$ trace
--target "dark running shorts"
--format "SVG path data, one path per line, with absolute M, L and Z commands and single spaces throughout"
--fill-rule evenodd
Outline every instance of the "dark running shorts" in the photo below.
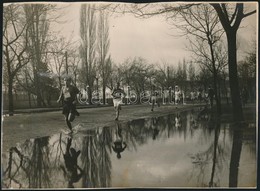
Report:
M 76 106 L 70 102 L 64 102 L 62 113 L 62 114 L 66 115 L 70 113 L 71 112 L 75 112 L 76 108 Z

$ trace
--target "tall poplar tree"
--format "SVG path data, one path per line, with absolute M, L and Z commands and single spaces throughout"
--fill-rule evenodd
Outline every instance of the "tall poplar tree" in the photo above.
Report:
M 89 102 L 91 104 L 92 95 L 94 83 L 96 75 L 97 63 L 96 53 L 97 47 L 96 37 L 97 23 L 96 19 L 95 10 L 96 10 L 94 5 L 90 5 L 85 4 L 81 5 L 80 16 L 80 34 L 81 40 L 80 51 L 80 55 L 82 66 L 82 70 L 81 77 L 84 81 L 85 85 L 89 88 L 87 90 L 88 94 Z

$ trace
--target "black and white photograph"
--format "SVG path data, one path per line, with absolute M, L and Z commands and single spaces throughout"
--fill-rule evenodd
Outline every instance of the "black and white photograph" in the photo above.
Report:
M 2 3 L 2 90 L 1 99 L 1 188 L 5 190 L 14 189 L 108 189 L 154 188 L 178 189 L 257 188 L 258 132 L 258 23 L 259 14 L 257 1 L 234 1 L 194 2 L 190 1 L 144 2 L 88 1 L 37 1 L 9 2 Z

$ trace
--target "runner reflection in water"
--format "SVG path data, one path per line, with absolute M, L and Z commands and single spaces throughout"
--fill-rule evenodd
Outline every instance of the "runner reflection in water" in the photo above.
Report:
M 178 128 L 176 129 L 181 128 L 181 118 L 179 113 L 177 113 L 175 117 L 175 127 Z
M 121 129 L 120 124 L 117 123 L 116 136 L 116 140 L 115 138 L 114 145 L 113 144 L 112 148 L 115 153 L 117 153 L 117 158 L 120 159 L 121 157 L 121 152 L 123 152 L 127 146 L 127 144 L 123 141 L 122 134 L 122 127 Z
M 152 118 L 152 122 L 153 136 L 153 140 L 155 140 L 159 133 L 158 124 L 158 118 Z
M 71 148 L 71 144 L 72 140 L 71 138 L 68 138 L 67 141 L 66 151 L 65 154 L 63 154 L 64 159 L 66 168 L 67 171 L 66 172 L 64 168 L 63 167 L 63 171 L 66 173 L 67 172 L 68 176 L 69 180 L 68 184 L 68 188 L 74 188 L 73 182 L 74 183 L 75 183 L 79 181 L 83 174 L 83 170 L 78 166 L 77 161 L 79 154 L 80 156 L 81 150 L 77 151 L 73 148 Z

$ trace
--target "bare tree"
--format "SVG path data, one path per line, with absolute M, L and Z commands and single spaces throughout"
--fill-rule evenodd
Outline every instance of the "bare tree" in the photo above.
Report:
M 28 27 L 28 35 L 30 36 L 29 41 L 28 47 L 28 51 L 32 56 L 31 62 L 33 70 L 34 86 L 35 90 L 35 94 L 37 97 L 37 107 L 45 106 L 44 97 L 45 92 L 46 94 L 46 89 L 45 85 L 47 80 L 49 81 L 47 74 L 49 71 L 47 63 L 47 48 L 49 41 L 48 35 L 49 29 L 50 20 L 48 18 L 48 11 L 54 8 L 54 5 L 46 4 L 23 4 L 26 20 L 26 21 L 30 23 Z
M 103 104 L 104 104 L 107 102 L 105 101 L 106 97 L 106 87 L 108 83 L 108 80 L 111 74 L 112 66 L 111 68 L 112 65 L 110 56 L 108 54 L 110 44 L 109 37 L 109 31 L 108 14 L 107 12 L 101 9 L 99 13 L 98 32 L 98 44 L 99 64 L 99 72 L 102 79 L 102 86 L 103 100 Z
M 237 32 L 243 19 L 257 12 L 254 10 L 245 12 L 244 8 L 245 4 L 243 3 L 235 3 L 228 5 L 225 3 L 212 3 L 209 5 L 213 6 L 224 29 L 226 34 L 228 47 L 228 57 L 229 75 L 231 94 L 232 101 L 233 115 L 234 121 L 243 121 L 244 119 L 241 101 L 239 94 L 240 89 L 238 81 L 237 66 L 237 46 L 236 44 Z M 131 13 L 140 18 L 145 18 L 164 14 L 167 18 L 176 16 L 180 13 L 200 3 L 185 4 L 177 3 L 162 3 L 160 4 L 139 4 L 120 6 L 122 5 L 112 6 L 110 7 L 111 11 L 123 13 Z M 209 34 L 208 38 L 212 38 L 214 43 L 214 37 Z
M 80 57 L 75 48 L 74 50 L 72 46 L 71 48 L 68 52 L 69 56 L 68 57 L 68 66 L 69 74 L 70 72 L 73 76 L 73 83 L 74 81 L 75 85 L 77 85 L 80 72 L 79 73 L 80 69 L 79 67 L 80 61 Z
M 212 5 L 217 13 L 221 23 L 225 31 L 227 39 L 228 47 L 228 57 L 229 75 L 231 94 L 233 110 L 233 115 L 234 121 L 243 121 L 244 119 L 241 100 L 240 96 L 240 89 L 238 80 L 237 63 L 237 30 L 238 30 L 241 23 L 244 18 L 256 13 L 256 10 L 250 11 L 246 13 L 244 11 L 244 4 L 242 3 L 238 3 L 229 5 L 225 3 L 220 4 L 218 3 L 214 3 L 210 4 Z
M 178 67 L 176 73 L 176 80 L 175 80 L 176 82 L 180 87 L 183 92 L 186 93 L 187 85 L 186 86 L 187 82 L 186 84 L 187 80 L 187 70 L 186 61 L 184 58 L 181 64 L 181 62 L 178 63 Z
M 90 101 L 92 98 L 93 86 L 95 80 L 96 74 L 97 61 L 96 58 L 96 48 L 97 50 L 96 41 L 96 20 L 95 9 L 94 5 L 89 5 L 83 4 L 82 6 L 81 4 L 80 19 L 80 32 L 81 40 L 80 51 L 80 55 L 82 63 L 83 72 L 81 76 L 84 81 L 84 82 L 89 89 L 88 90 L 88 97 Z M 91 105 L 91 101 L 89 102 Z
M 66 60 L 67 62 L 66 55 L 67 50 L 70 48 L 71 43 L 65 40 L 65 38 L 61 37 L 63 38 L 57 38 L 59 39 L 55 42 L 57 43 L 52 43 L 50 47 L 48 52 L 50 52 L 51 56 L 50 62 L 52 63 L 52 67 L 50 67 L 51 72 L 57 75 L 58 81 L 58 86 L 60 90 L 62 86 L 61 80 L 62 76 L 66 74 Z
M 14 79 L 18 72 L 29 62 L 29 58 L 26 52 L 28 45 L 28 30 L 29 22 L 23 24 L 21 15 L 23 15 L 22 8 L 20 5 L 14 5 L 12 4 L 4 7 L 3 22 L 3 47 L 4 61 L 5 65 L 4 66 L 4 70 L 6 70 L 6 75 L 3 81 L 7 82 L 8 86 L 9 113 L 9 115 L 13 115 L 14 110 L 13 97 L 13 87 Z
M 191 61 L 188 67 L 188 76 L 190 84 L 190 90 L 193 91 L 194 89 L 196 78 L 196 73 L 194 65 L 193 61 L 192 63 Z
M 248 98 L 251 98 L 251 101 L 255 101 L 256 85 L 256 62 L 257 64 L 256 55 L 256 46 L 254 43 L 252 46 L 252 50 L 250 50 L 248 51 L 246 56 L 245 57 L 241 62 L 238 62 L 238 74 L 240 82 L 240 85 L 247 90 L 248 96 Z
M 111 65 L 111 74 L 108 80 L 108 82 L 107 87 L 111 90 L 115 87 L 116 87 L 117 82 L 119 82 L 123 81 L 123 78 L 122 77 L 124 73 L 122 73 L 126 70 L 124 65 L 121 65 L 120 68 L 111 60 L 113 59 L 110 59 Z M 128 82 L 127 85 L 129 85 Z
M 153 71 L 154 83 L 160 85 L 161 88 L 162 86 L 162 89 L 167 88 L 174 86 L 177 81 L 176 80 L 176 69 L 173 65 L 172 67 L 171 64 L 164 61 L 163 60 L 162 64 L 156 66 L 155 70 Z
M 26 92 L 27 92 L 28 100 L 30 109 L 32 107 L 32 103 L 33 99 L 32 95 L 34 94 L 33 87 L 34 87 L 32 81 L 33 83 L 33 74 L 32 69 L 28 63 L 27 65 L 22 68 L 18 75 L 16 75 L 16 80 L 20 87 Z
M 140 93 L 146 90 L 150 85 L 150 72 L 152 68 L 152 65 L 147 64 L 146 60 L 142 58 L 138 57 L 140 58 L 129 59 L 125 61 L 124 65 L 129 65 L 129 67 L 125 67 L 121 69 L 127 69 L 126 71 L 122 71 L 122 73 L 126 75 L 123 75 L 123 79 L 123 80 L 129 82 L 129 85 L 136 91 L 137 95 L 140 95 Z M 128 79 L 124 79 L 126 77 L 128 77 Z
M 218 79 L 218 75 L 216 53 L 216 48 L 217 44 L 220 40 L 224 32 L 220 24 L 219 25 L 219 20 L 217 15 L 214 9 L 208 4 L 198 4 L 200 5 L 190 7 L 189 9 L 186 9 L 179 12 L 180 17 L 173 17 L 173 22 L 177 19 L 182 22 L 173 25 L 183 31 L 185 35 L 191 35 L 193 38 L 189 38 L 190 42 L 190 49 L 198 58 L 204 61 L 200 63 L 206 64 L 212 72 L 213 76 L 213 85 L 215 93 L 215 98 L 217 106 L 217 110 L 220 115 L 221 111 L 221 107 L 219 93 L 218 95 L 219 90 L 217 84 Z

